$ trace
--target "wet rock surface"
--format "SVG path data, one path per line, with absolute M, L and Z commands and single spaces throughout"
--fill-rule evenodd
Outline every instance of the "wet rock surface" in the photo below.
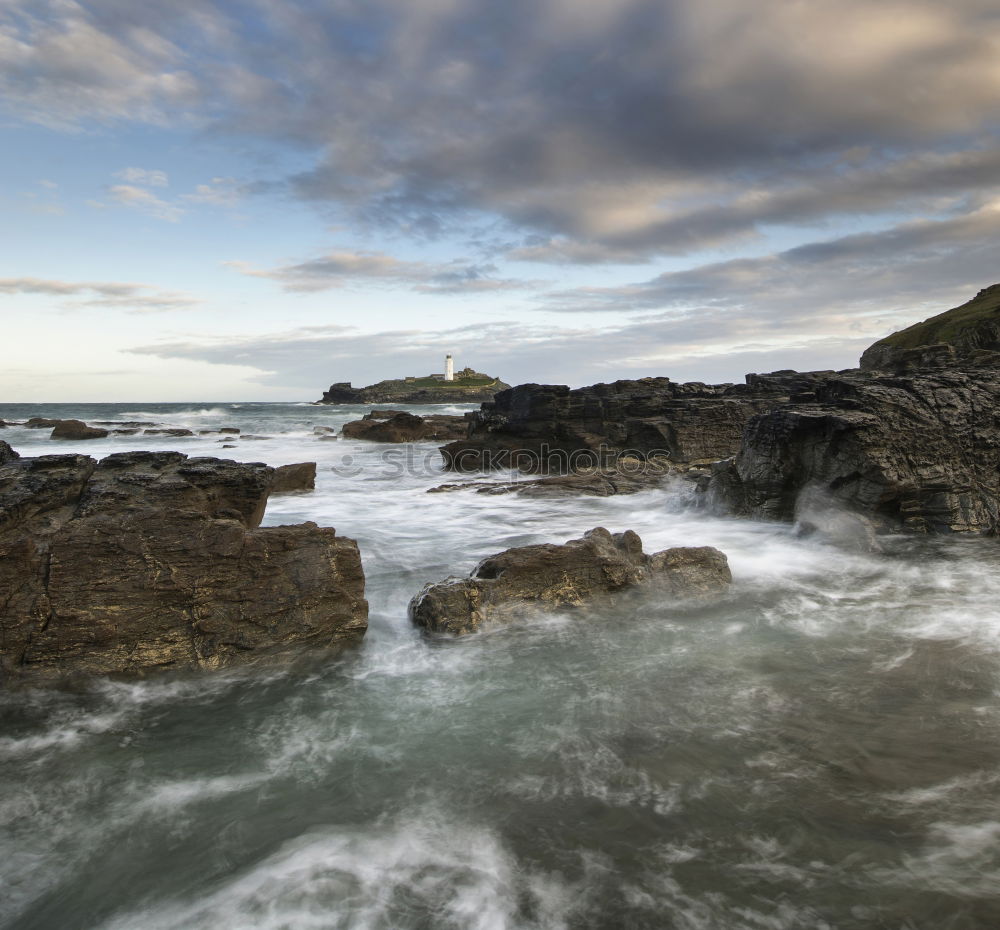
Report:
M 732 578 L 725 555 L 712 547 L 675 548 L 649 555 L 643 552 L 641 539 L 632 530 L 613 535 L 600 526 L 562 545 L 544 544 L 510 549 L 483 560 L 467 579 L 454 578 L 427 586 L 410 602 L 409 611 L 412 622 L 430 631 L 457 634 L 473 633 L 485 625 L 518 619 L 532 610 L 556 610 L 608 602 L 626 591 L 642 586 L 654 587 L 663 597 L 681 599 L 711 597 L 726 592 Z
M 274 493 L 288 493 L 310 491 L 314 490 L 317 466 L 316 462 L 304 462 L 275 467 L 270 491 Z
M 856 372 L 829 378 L 817 385 L 813 400 L 788 404 L 750 420 L 738 456 L 717 466 L 708 490 L 736 513 L 764 519 L 793 520 L 800 494 L 819 492 L 842 508 L 876 517 L 886 524 L 922 532 L 997 532 L 1000 498 L 1000 371 L 991 369 L 945 369 L 902 375 Z
M 265 464 L 244 464 L 213 458 L 190 458 L 178 452 L 134 452 L 111 455 L 99 462 L 82 454 L 13 459 L 8 447 L 0 450 L 0 628 L 3 637 L 0 670 L 4 684 L 50 682 L 89 675 L 136 675 L 160 669 L 223 668 L 269 656 L 294 654 L 308 647 L 331 648 L 360 640 L 367 626 L 364 578 L 356 542 L 314 525 L 259 527 L 275 472 Z

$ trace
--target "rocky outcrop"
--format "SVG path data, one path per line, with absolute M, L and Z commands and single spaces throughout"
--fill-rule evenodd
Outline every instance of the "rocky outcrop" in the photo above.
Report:
M 573 472 L 590 466 L 613 466 L 618 457 L 661 458 L 677 463 L 711 462 L 736 454 L 744 428 L 751 417 L 787 401 L 789 397 L 811 387 L 827 373 L 776 372 L 770 375 L 748 375 L 746 384 L 673 383 L 669 378 L 651 378 L 594 385 L 573 390 L 563 385 L 524 384 L 503 392 L 473 415 L 468 439 L 449 444 L 441 450 L 447 467 L 460 472 L 514 467 L 527 472 Z
M 828 378 L 815 386 L 814 399 L 782 406 L 749 421 L 739 454 L 730 462 L 717 466 L 709 487 L 714 496 L 736 512 L 759 518 L 793 520 L 797 502 L 804 491 L 822 493 L 828 500 L 851 511 L 872 515 L 883 523 L 923 532 L 997 532 L 1000 494 L 1000 369 L 975 368 L 922 371 L 905 375 L 856 372 Z
M 466 368 L 456 373 L 454 381 L 444 381 L 439 376 L 413 377 L 386 380 L 361 388 L 354 388 L 350 382 L 333 383 L 316 404 L 380 404 L 384 403 L 405 404 L 477 403 L 491 400 L 496 393 L 510 387 L 498 378 Z
M 259 527 L 275 472 L 263 464 L 244 464 L 212 458 L 191 458 L 176 452 L 133 452 L 108 456 L 99 462 L 82 454 L 10 459 L 0 466 L 0 673 L 5 684 L 47 682 L 80 675 L 139 674 L 162 669 L 219 668 L 313 647 L 331 648 L 360 640 L 368 624 L 363 574 L 356 542 L 310 523 L 295 526 Z
M 534 609 L 564 609 L 611 601 L 628 590 L 640 587 L 653 587 L 665 597 L 684 599 L 718 595 L 726 590 L 732 578 L 725 555 L 711 547 L 669 549 L 650 555 L 644 554 L 641 539 L 632 530 L 613 535 L 605 528 L 597 528 L 563 545 L 544 544 L 510 549 L 482 561 L 467 579 L 452 579 L 427 586 L 410 603 L 409 610 L 412 622 L 430 631 L 462 634 L 476 631 L 484 625 L 513 620 Z
M 944 312 L 891 335 L 875 343 L 863 353 L 859 364 L 863 370 L 911 373 L 921 369 L 989 366 L 1000 367 L 1000 310 L 1000 284 L 995 284 L 980 291 L 975 298 L 956 308 Z
M 275 467 L 270 490 L 273 493 L 289 493 L 311 491 L 315 489 L 315 482 L 317 466 L 316 462 L 304 462 Z
M 379 410 L 368 413 L 360 420 L 346 423 L 341 430 L 343 438 L 360 439 L 378 442 L 449 441 L 466 435 L 469 421 L 464 416 L 439 415 L 419 416 L 403 411 Z
M 4 465 L 17 459 L 21 456 L 8 444 L 4 441 L 0 441 L 0 466 Z
M 185 428 L 154 428 L 143 430 L 143 435 L 162 435 L 174 437 L 187 437 L 196 435 L 191 429 Z
M 84 440 L 104 438 L 110 434 L 107 429 L 89 426 L 82 421 L 74 419 L 59 420 L 53 429 L 50 438 L 56 440 Z
M 26 428 L 34 429 L 49 428 L 53 428 L 59 425 L 63 421 L 59 419 L 37 417 L 31 417 L 24 424 Z

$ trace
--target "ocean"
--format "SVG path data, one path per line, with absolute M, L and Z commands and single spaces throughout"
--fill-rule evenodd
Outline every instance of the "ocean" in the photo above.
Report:
M 163 449 L 277 464 L 317 461 L 316 492 L 271 498 L 265 525 L 316 521 L 358 541 L 368 581 L 371 625 L 361 647 L 302 665 L 93 683 L 77 691 L 38 690 L 0 693 L 0 925 L 11 930 L 321 930 L 752 929 L 970 930 L 1000 926 L 1000 556 L 995 539 L 885 537 L 877 554 L 837 534 L 800 537 L 794 527 L 715 516 L 699 508 L 684 483 L 631 496 L 544 500 L 428 489 L 449 481 L 434 444 L 384 446 L 352 440 L 324 441 L 313 428 L 338 426 L 370 409 L 289 403 L 0 405 L 0 419 L 48 416 L 205 429 L 234 426 L 251 438 L 124 436 L 85 442 L 51 442 L 47 430 L 3 429 L 0 436 L 23 455 Z M 652 596 L 595 614 L 552 613 L 459 639 L 426 637 L 410 625 L 405 605 L 424 583 L 469 572 L 482 557 L 514 545 L 564 541 L 596 526 L 638 532 L 648 552 L 676 545 L 715 545 L 728 555 L 734 576 L 731 594 L 713 606 L 676 606 Z M 470 408 L 414 408 L 415 412 L 458 413 Z

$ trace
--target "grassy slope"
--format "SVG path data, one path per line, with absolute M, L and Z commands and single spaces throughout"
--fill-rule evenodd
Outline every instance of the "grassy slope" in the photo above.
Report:
M 994 285 L 985 289 L 976 297 L 965 304 L 937 315 L 893 334 L 879 341 L 875 345 L 887 345 L 902 349 L 908 349 L 940 343 L 953 343 L 963 332 L 981 322 L 989 320 L 1000 320 L 1000 285 Z

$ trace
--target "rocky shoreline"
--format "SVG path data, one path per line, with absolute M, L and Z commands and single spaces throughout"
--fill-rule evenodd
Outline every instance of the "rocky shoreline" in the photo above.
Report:
M 1000 523 L 1000 284 L 962 306 L 886 339 L 867 350 L 857 370 L 748 374 L 744 384 L 677 384 L 663 377 L 583 387 L 525 384 L 501 392 L 471 415 L 422 415 L 379 409 L 341 427 L 343 438 L 375 442 L 439 442 L 446 467 L 470 478 L 424 489 L 436 493 L 464 490 L 532 498 L 619 495 L 653 490 L 678 477 L 691 482 L 699 504 L 759 520 L 798 521 L 804 534 L 832 527 L 841 540 L 874 549 L 875 530 L 996 535 Z M 315 461 L 273 467 L 168 451 L 115 453 L 99 460 L 81 453 L 23 457 L 0 441 L 0 685 L 55 684 L 93 675 L 141 676 L 155 671 L 223 668 L 359 643 L 368 627 L 364 569 L 358 543 L 316 523 L 261 527 L 269 495 L 308 493 L 316 486 Z M 410 620 L 428 632 L 462 634 L 545 610 L 597 606 L 644 588 L 667 600 L 719 596 L 731 581 L 725 555 L 708 547 L 682 547 L 647 555 L 634 532 L 611 533 L 600 527 L 566 543 L 519 546 L 484 559 L 469 576 L 429 584 L 409 603 Z M 117 434 L 195 435 L 192 429 L 37 417 L 8 425 L 51 430 L 52 440 L 93 440 Z M 520 470 L 525 477 L 504 482 L 478 474 L 498 468 Z M 197 434 L 246 439 L 261 438 L 224 426 Z M 921 334 L 952 334 L 949 343 L 920 344 Z M 312 427 L 317 440 L 336 438 L 331 426 Z
M 932 533 L 997 533 L 1000 508 L 1000 425 L 994 412 L 1000 397 L 1000 284 L 982 290 L 972 301 L 877 343 L 865 352 L 860 368 L 841 371 L 749 373 L 744 384 L 677 384 L 663 377 L 571 388 L 561 385 L 524 384 L 499 394 L 470 418 L 469 436 L 441 448 L 445 467 L 460 473 L 512 468 L 531 474 L 579 475 L 596 468 L 613 475 L 623 460 L 636 459 L 694 476 L 705 499 L 736 514 L 762 519 L 795 520 L 797 499 L 805 492 L 825 494 L 830 503 L 871 518 L 886 528 Z M 922 345 L 919 340 L 949 333 L 950 343 Z

